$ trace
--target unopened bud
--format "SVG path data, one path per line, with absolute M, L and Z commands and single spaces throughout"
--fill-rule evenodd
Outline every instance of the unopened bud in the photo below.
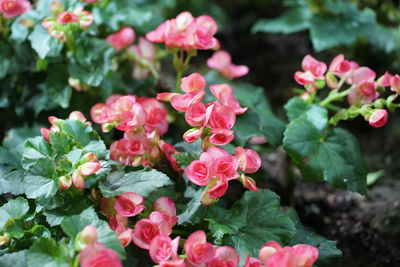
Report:
M 64 8 L 62 4 L 57 0 L 53 0 L 53 1 L 50 5 L 50 10 L 53 15 L 56 15 L 64 10 Z
M 101 169 L 101 165 L 100 162 L 96 161 L 90 161 L 92 162 L 87 162 L 79 166 L 78 171 L 79 169 L 80 174 L 81 174 L 84 176 L 88 176 L 92 175 L 97 172 L 97 171 Z
M 0 235 L 0 246 L 2 246 L 6 244 L 10 241 L 10 237 L 8 233 L 4 233 L 3 235 Z
M 74 186 L 78 189 L 84 189 L 85 185 L 84 177 L 82 176 L 78 170 L 75 170 L 72 176 L 72 182 Z
M 61 190 L 65 190 L 69 188 L 72 184 L 72 177 L 68 175 L 67 176 L 63 176 L 59 177 L 58 182 L 59 180 L 59 189 Z
M 95 226 L 91 225 L 87 225 L 83 230 L 81 233 L 81 237 L 85 244 L 91 244 L 97 242 L 98 235 L 97 234 L 97 229 Z

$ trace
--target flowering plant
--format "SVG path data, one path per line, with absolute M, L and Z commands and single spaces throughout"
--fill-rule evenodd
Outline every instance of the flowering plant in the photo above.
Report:
M 360 66 L 340 54 L 328 65 L 307 54 L 293 79 L 304 88 L 285 105 L 288 122 L 278 118 L 272 111 L 261 87 L 234 80 L 249 73 L 249 67 L 232 63 L 232 58 L 217 38 L 218 24 L 213 17 L 206 15 L 195 17 L 189 12 L 184 12 L 157 25 L 145 26 L 109 15 L 127 2 L 111 1 L 52 1 L 42 0 L 32 7 L 26 0 L 0 0 L 1 23 L 12 29 L 3 32 L 5 46 L 11 47 L 14 41 L 23 46 L 31 45 L 29 51 L 37 61 L 35 68 L 46 76 L 39 87 L 46 91 L 33 101 L 35 114 L 54 108 L 52 100 L 67 109 L 73 90 L 76 97 L 72 113 L 48 117 L 48 124 L 30 134 L 24 129 L 9 130 L 0 151 L 0 266 L 39 266 L 154 266 L 245 266 L 288 267 L 338 266 L 341 254 L 335 243 L 304 229 L 294 209 L 281 207 L 279 197 L 262 183 L 263 174 L 262 147 L 276 148 L 282 145 L 292 161 L 289 173 L 296 165 L 307 182 L 325 181 L 335 186 L 365 194 L 367 167 L 356 140 L 348 131 L 335 127 L 339 122 L 362 116 L 372 127 L 381 127 L 387 122 L 388 114 L 399 106 L 395 101 L 400 90 L 400 76 L 386 73 L 378 79 L 372 69 Z M 206 62 L 211 71 L 191 71 L 191 59 L 203 50 L 216 50 Z M 11 68 L 7 68 L 1 77 L 11 86 Z M 348 106 L 336 104 L 347 97 Z M 17 81 L 20 85 L 29 88 L 27 81 Z M 165 80 L 175 75 L 176 79 L 172 83 Z M 169 64 L 173 66 L 173 73 L 167 73 Z M 89 102 L 79 100 L 79 96 L 86 96 Z M 22 26 L 26 35 L 19 34 Z

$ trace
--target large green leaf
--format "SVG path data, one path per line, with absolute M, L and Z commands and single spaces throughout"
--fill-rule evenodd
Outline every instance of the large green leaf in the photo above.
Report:
M 35 165 L 38 160 L 43 159 L 53 159 L 55 154 L 50 144 L 44 140 L 41 136 L 37 136 L 37 137 L 29 139 L 25 142 L 22 160 L 22 164 L 23 168 L 27 170 L 30 166 Z
M 13 223 L 10 221 L 14 221 L 19 219 L 23 217 L 27 213 L 29 209 L 29 205 L 27 200 L 21 197 L 16 198 L 9 201 L 7 203 L 0 207 L 0 233 L 8 223 Z
M 342 129 L 337 128 L 333 129 L 328 128 L 328 123 L 327 112 L 324 108 L 313 105 L 307 112 L 290 122 L 285 132 L 283 141 L 284 147 L 294 162 L 299 168 L 304 178 L 309 181 L 325 181 L 339 187 L 365 194 L 366 190 L 366 177 L 368 170 L 366 163 L 361 153 L 356 139 L 348 132 Z
M 289 34 L 305 30 L 309 28 L 310 24 L 310 20 L 312 17 L 312 13 L 308 7 L 296 7 L 289 10 L 277 18 L 273 19 L 262 19 L 256 22 L 256 24 L 252 28 L 253 33 L 259 32 L 263 32 L 280 33 Z
M 126 256 L 125 251 L 121 244 L 116 235 L 110 228 L 107 222 L 99 219 L 94 209 L 91 207 L 82 212 L 81 214 L 68 217 L 65 218 L 61 224 L 62 229 L 66 234 L 72 238 L 74 238 L 83 230 L 85 226 L 90 225 L 97 227 L 98 241 L 103 244 L 108 248 L 115 250 L 123 260 Z
M 286 111 L 288 119 L 291 121 L 295 119 L 303 114 L 308 110 L 309 106 L 308 106 L 306 101 L 300 98 L 296 97 L 295 97 L 293 98 L 292 98 L 286 103 L 284 107 Z
M 266 190 L 260 190 L 260 192 L 255 192 L 249 191 L 244 194 L 241 200 L 236 203 L 228 210 L 212 206 L 210 214 L 205 217 L 209 222 L 209 227 L 217 242 L 227 245 L 232 245 L 238 252 L 243 260 L 248 255 L 256 256 L 260 247 L 267 242 L 273 240 L 283 243 L 289 242 L 295 233 L 295 228 L 294 224 L 288 215 L 282 212 L 280 209 L 279 197 L 273 192 Z
M 168 176 L 156 170 L 152 169 L 153 170 L 144 170 L 131 172 L 124 175 L 118 172 L 113 173 L 108 177 L 106 181 L 98 185 L 104 197 L 111 197 L 119 195 L 126 192 L 134 192 L 144 197 L 148 196 L 151 193 L 165 186 L 173 184 Z
M 92 127 L 80 121 L 76 120 L 65 120 L 62 125 L 62 129 L 63 133 L 67 134 L 67 135 L 76 140 L 81 147 L 87 146 L 91 141 L 96 140 L 98 139 L 98 135 L 94 132 Z
M 6 148 L 0 147 L 0 194 L 9 193 L 13 193 L 11 194 L 18 195 L 24 193 L 24 187 L 20 185 L 22 185 L 24 174 L 24 170 L 23 170 L 20 162 L 21 160 L 21 155 L 15 149 L 7 150 Z
M 27 253 L 28 263 L 28 267 L 66 267 L 70 266 L 69 261 L 70 261 L 67 256 L 63 245 L 57 244 L 55 240 L 48 238 L 41 238 L 34 242 L 34 243 Z
M 32 33 L 30 34 L 28 38 L 31 42 L 31 44 L 32 48 L 36 51 L 40 58 L 44 59 L 49 53 L 58 54 L 61 50 L 63 46 L 63 44 L 57 39 L 53 38 L 49 35 L 47 31 L 41 24 L 37 24 L 34 29 Z

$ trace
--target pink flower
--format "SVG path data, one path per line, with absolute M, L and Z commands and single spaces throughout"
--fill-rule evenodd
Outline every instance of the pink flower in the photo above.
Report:
M 293 252 L 296 262 L 296 266 L 301 267 L 312 267 L 318 257 L 318 249 L 312 246 L 303 244 L 299 244 L 294 246 L 293 247 Z
M 317 60 L 311 56 L 310 55 L 306 55 L 303 59 L 302 64 L 302 68 L 305 72 L 297 71 L 294 76 L 296 81 L 297 82 L 302 85 L 312 84 L 316 79 L 319 80 L 323 80 L 325 79 L 324 75 L 327 69 L 327 67 L 325 63 Z
M 126 217 L 130 217 L 135 216 L 143 211 L 144 207 L 144 200 L 142 196 L 133 192 L 128 192 L 130 193 L 124 193 L 118 196 L 117 197 L 114 206 L 118 214 Z
M 85 3 L 89 4 L 93 4 L 97 2 L 99 0 L 84 0 Z
M 244 187 L 252 191 L 257 192 L 258 192 L 258 187 L 257 189 L 256 183 L 254 179 L 243 174 L 242 174 L 240 178 L 242 183 Z
M 263 245 L 259 251 L 259 258 L 263 264 L 267 265 L 269 258 L 277 252 L 282 250 L 282 248 L 280 244 L 278 242 L 274 241 L 270 241 Z
M 155 99 L 146 97 L 141 97 L 136 100 L 142 105 L 146 116 L 146 120 L 144 125 L 146 130 L 146 132 L 150 133 L 156 131 L 158 135 L 162 136 L 168 131 L 167 110 L 164 105 Z
M 216 250 L 212 244 L 208 243 L 206 239 L 206 235 L 204 231 L 199 230 L 189 235 L 189 236 L 184 245 L 184 251 L 186 252 L 189 263 L 194 265 L 198 265 L 211 262 L 215 256 Z
M 181 83 L 181 90 L 187 93 L 195 92 L 203 90 L 206 86 L 206 81 L 204 77 L 201 74 L 195 73 L 192 74 L 186 77 L 182 78 Z
M 133 242 L 139 247 L 145 249 L 150 249 L 150 244 L 153 238 L 161 234 L 167 235 L 167 236 L 171 234 L 172 230 L 170 224 L 166 221 L 164 216 L 161 212 L 153 211 L 150 215 L 148 219 L 142 219 L 138 221 L 135 225 L 134 230 L 132 237 Z
M 357 85 L 352 89 L 348 95 L 347 99 L 350 105 L 361 104 L 368 104 L 372 103 L 375 99 L 379 97 L 379 93 L 376 90 L 376 86 L 375 82 L 374 82 L 367 81 L 359 85 Z
M 57 22 L 61 24 L 67 24 L 79 22 L 79 17 L 75 14 L 73 12 L 67 11 L 66 11 L 59 13 L 57 16 Z
M 368 119 L 367 119 L 370 125 L 377 128 L 384 126 L 387 122 L 388 118 L 388 112 L 384 109 L 376 109 Z
M 130 132 L 126 132 L 124 138 L 114 142 L 110 147 L 110 159 L 121 162 L 126 165 L 138 166 L 143 163 L 146 154 L 148 154 L 151 149 L 150 141 L 144 135 L 136 134 L 130 134 Z
M 154 237 L 150 244 L 149 250 L 149 254 L 151 258 L 155 263 L 159 263 L 171 259 L 171 258 L 178 259 L 177 251 L 178 249 L 180 237 L 178 237 L 173 240 L 168 236 L 161 234 L 155 237 Z
M 119 31 L 114 33 L 110 35 L 106 38 L 106 41 L 112 44 L 112 45 L 116 50 L 120 50 L 124 49 L 133 44 L 135 38 L 135 34 L 134 30 L 130 27 L 124 26 L 126 27 L 122 27 Z
M 261 159 L 257 152 L 253 150 L 249 149 L 245 149 L 241 147 L 236 147 L 235 150 L 234 154 L 237 159 L 238 159 L 239 165 L 239 169 L 247 173 L 256 173 L 261 166 Z
M 211 131 L 212 135 L 210 136 L 209 140 L 212 144 L 222 146 L 227 144 L 231 142 L 234 138 L 234 131 L 225 129 L 211 129 Z
M 190 12 L 181 12 L 175 19 L 171 19 L 166 21 L 160 25 L 153 31 L 146 34 L 146 37 L 150 42 L 163 43 L 168 47 L 172 47 L 181 48 L 186 50 L 193 49 L 210 49 L 217 46 L 219 42 L 213 37 L 217 31 L 217 25 L 213 19 L 209 16 L 201 16 L 195 19 Z
M 229 53 L 223 50 L 222 50 L 215 52 L 212 57 L 207 60 L 207 64 L 210 68 L 218 70 L 220 72 L 226 77 L 231 79 L 241 77 L 245 75 L 249 72 L 249 70 L 247 66 L 241 65 L 240 66 L 236 65 L 231 62 L 231 57 Z
M 210 90 L 213 95 L 219 100 L 221 104 L 231 107 L 235 112 L 237 114 L 242 114 L 246 112 L 248 108 L 242 108 L 239 103 L 237 99 L 235 98 L 233 94 L 233 90 L 231 86 L 227 84 L 215 84 L 210 86 Z
M 333 59 L 329 67 L 329 71 L 332 73 L 336 75 L 340 75 L 344 74 L 348 72 L 352 69 L 350 61 L 344 59 L 344 55 L 343 54 L 339 54 Z
M 174 203 L 173 200 L 167 197 L 159 197 L 153 204 L 153 210 L 156 211 L 162 212 L 166 216 L 166 220 L 170 223 L 171 227 L 175 226 L 176 222 L 177 224 L 178 219 L 176 215 L 176 208 Z
M 398 93 L 399 91 L 400 93 L 400 77 L 397 73 L 396 75 L 392 76 L 390 80 L 390 82 L 391 90 Z
M 117 235 L 120 242 L 123 247 L 126 247 L 131 243 L 132 239 L 133 230 L 129 228 L 125 229 L 122 231 L 119 230 L 122 228 L 118 228 L 119 231 L 116 231 Z
M 173 155 L 177 154 L 178 153 L 173 145 L 167 143 L 162 140 L 159 141 L 159 146 L 161 150 L 164 154 L 166 158 L 171 166 L 177 173 L 181 174 L 183 173 L 183 169 L 180 166 L 176 159 Z
M 199 90 L 201 91 L 196 91 L 189 93 L 187 93 L 183 95 L 179 94 L 172 96 L 171 101 L 172 102 L 170 102 L 173 107 L 174 108 L 179 111 L 184 112 L 186 111 L 188 107 L 194 103 L 197 103 L 201 101 L 205 94 L 205 90 Z
M 193 160 L 189 166 L 185 168 L 185 173 L 187 178 L 193 183 L 200 186 L 205 186 L 209 184 L 211 180 L 209 176 L 209 169 L 206 163 L 200 160 L 195 160 L 194 162 Z
M 206 105 L 201 102 L 197 102 L 199 103 L 194 103 L 190 105 L 187 109 L 185 113 L 185 119 L 186 121 L 189 125 L 194 127 L 203 126 L 206 118 Z
M 128 226 L 128 218 L 115 213 L 114 202 L 115 204 L 115 198 L 108 198 L 107 201 L 103 201 L 106 199 L 102 199 L 101 205 L 101 209 L 107 216 L 111 216 L 109 218 L 109 225 L 112 230 L 118 234 L 119 234 L 123 233 L 126 229 L 127 224 Z M 109 207 L 105 207 L 104 203 L 105 204 L 111 206 Z
M 391 85 L 391 79 L 393 76 L 388 72 L 384 72 L 386 73 L 377 80 L 377 85 L 380 86 L 386 87 Z
M 27 12 L 31 9 L 31 5 L 29 1 L 25 0 L 0 0 L 0 12 L 4 17 L 5 18 L 13 18 L 17 16 L 19 16 Z
M 156 46 L 152 43 L 142 37 L 140 37 L 138 43 L 139 44 L 135 46 L 131 46 L 130 49 L 140 61 L 140 62 L 150 66 L 156 64 Z M 134 79 L 141 80 L 147 79 L 150 74 L 150 71 L 146 68 L 142 67 L 141 64 L 135 63 L 134 62 L 134 66 L 132 75 Z
M 118 255 L 114 250 L 108 249 L 103 245 L 99 243 L 96 243 L 87 245 L 79 254 L 80 260 L 80 265 L 83 267 L 107 267 L 111 266 L 116 267 L 122 267 L 122 265 Z
M 244 267 L 262 267 L 261 261 L 257 258 L 248 256 L 247 255 L 246 260 Z
M 224 178 L 228 180 L 234 179 L 239 177 L 239 174 L 237 173 L 238 165 L 238 160 L 233 156 L 228 153 L 224 148 L 218 147 L 213 146 L 208 149 L 200 155 L 200 160 L 206 163 L 209 169 L 209 176 L 213 178 L 216 177 L 220 178 Z
M 222 197 L 226 192 L 228 188 L 228 182 L 226 178 L 221 178 L 223 179 L 218 179 L 215 184 L 212 185 L 206 192 L 206 193 L 210 199 L 216 199 Z
M 212 111 L 209 122 L 210 126 L 213 128 L 231 129 L 233 127 L 236 120 L 236 116 L 234 111 L 231 107 L 219 104 L 215 104 L 212 110 Z
M 360 85 L 366 82 L 372 82 L 374 81 L 376 77 L 376 73 L 374 71 L 367 67 L 360 67 L 353 71 L 352 76 L 352 83 L 356 85 Z
M 226 246 L 221 246 L 216 249 L 215 257 L 208 265 L 208 267 L 236 267 L 239 263 L 240 259 L 238 254 L 232 247 Z

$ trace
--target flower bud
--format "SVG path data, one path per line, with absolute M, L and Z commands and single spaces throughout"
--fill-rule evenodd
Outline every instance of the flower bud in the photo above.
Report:
M 50 130 L 45 128 L 41 128 L 40 131 L 43 138 L 48 142 L 50 142 Z
M 75 14 L 73 12 L 67 11 L 66 11 L 59 13 L 57 16 L 57 21 L 58 23 L 66 25 L 67 24 L 79 22 L 79 17 Z
M 86 162 L 97 161 L 98 159 L 96 154 L 92 152 L 90 152 L 86 154 L 82 157 L 81 161 L 82 160 L 84 162 Z
M 0 246 L 2 246 L 6 244 L 10 241 L 10 237 L 8 233 L 4 233 L 3 235 L 0 235 Z
M 59 189 L 61 190 L 65 190 L 69 188 L 72 184 L 72 177 L 69 175 L 65 175 L 67 176 L 62 176 L 58 178 L 59 184 Z
M 252 191 L 257 192 L 258 192 L 258 188 L 257 188 L 255 180 L 253 178 L 246 176 L 243 173 L 240 178 L 240 180 L 245 188 L 246 188 Z
M 62 4 L 57 0 L 53 0 L 53 1 L 50 5 L 50 10 L 52 14 L 56 16 L 61 12 L 65 9 L 64 8 Z
M 97 229 L 95 226 L 91 225 L 87 225 L 83 230 L 81 233 L 81 237 L 83 241 L 85 244 L 89 244 L 96 243 L 97 241 L 98 236 L 97 233 Z
M 78 170 L 75 170 L 72 176 L 72 184 L 78 189 L 84 189 L 85 185 L 84 177 L 80 174 Z
M 388 118 L 388 112 L 384 109 L 378 109 L 374 111 L 371 116 L 367 119 L 370 125 L 377 128 L 384 126 L 387 122 Z
M 184 141 L 186 141 L 188 143 L 192 143 L 194 142 L 202 135 L 203 131 L 204 128 L 200 127 L 202 128 L 192 128 L 185 132 L 183 136 Z
M 79 166 L 78 169 L 81 175 L 82 174 L 84 176 L 88 176 L 92 175 L 97 172 L 97 171 L 101 169 L 101 165 L 100 162 L 96 161 L 90 161 L 92 162 L 87 162 Z

